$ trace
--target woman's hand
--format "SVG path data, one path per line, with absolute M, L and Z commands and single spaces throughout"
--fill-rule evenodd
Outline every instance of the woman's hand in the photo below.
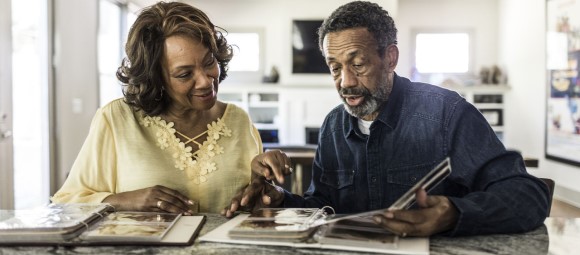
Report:
M 254 211 L 264 207 L 279 207 L 282 203 L 284 199 L 284 191 L 281 187 L 277 186 L 270 181 L 267 181 L 263 176 L 258 176 L 254 173 L 252 173 L 252 182 L 245 187 L 241 188 L 231 200 L 231 204 L 227 206 L 221 211 L 221 215 L 225 216 L 229 218 L 233 217 L 235 212 L 239 210 Z
M 115 207 L 119 211 L 143 211 L 158 212 L 181 213 L 185 215 L 192 215 L 193 211 L 189 209 L 189 206 L 195 204 L 191 200 L 177 191 L 160 185 L 156 185 L 148 188 L 115 194 L 106 197 L 103 201 L 104 203 L 108 203 Z

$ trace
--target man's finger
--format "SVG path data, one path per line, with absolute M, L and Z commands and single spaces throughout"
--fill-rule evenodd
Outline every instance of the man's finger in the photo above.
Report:
M 272 200 L 271 201 L 271 197 L 265 194 L 263 195 L 262 196 L 262 203 L 265 205 L 270 205 Z
M 266 184 L 263 191 L 262 196 L 262 201 L 265 205 L 274 206 L 274 207 L 279 206 L 283 199 L 284 194 L 283 193 L 276 185 L 270 184 Z
M 242 206 L 246 206 L 254 202 L 254 198 L 263 190 L 264 183 L 261 183 L 265 181 L 258 179 L 263 177 L 258 177 L 253 180 L 252 181 L 251 185 L 250 185 L 244 189 L 241 200 L 241 204 Z
M 423 208 L 428 207 L 428 203 L 427 201 L 428 197 L 426 192 L 423 188 L 416 190 L 416 201 L 419 206 Z
M 282 184 L 284 183 L 284 175 L 283 171 L 284 167 L 284 162 L 282 156 L 281 156 L 279 151 L 273 151 L 268 155 L 271 156 L 266 159 L 267 167 L 271 169 L 275 176 L 277 181 Z

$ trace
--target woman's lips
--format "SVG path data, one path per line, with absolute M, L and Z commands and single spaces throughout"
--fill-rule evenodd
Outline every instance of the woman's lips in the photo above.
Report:
M 206 93 L 193 95 L 193 97 L 196 97 L 202 100 L 208 100 L 214 97 L 215 94 L 214 91 L 210 91 Z

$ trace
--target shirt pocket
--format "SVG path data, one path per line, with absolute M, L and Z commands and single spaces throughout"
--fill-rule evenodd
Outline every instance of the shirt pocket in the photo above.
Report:
M 387 179 L 388 183 L 396 185 L 399 188 L 407 188 L 403 190 L 405 191 L 414 185 L 429 172 L 432 165 L 430 164 L 425 164 L 409 167 L 400 168 L 389 171 Z
M 324 184 L 336 189 L 342 189 L 344 188 L 352 185 L 354 180 L 354 170 L 335 170 L 331 171 L 325 171 L 321 174 L 321 178 L 320 181 Z

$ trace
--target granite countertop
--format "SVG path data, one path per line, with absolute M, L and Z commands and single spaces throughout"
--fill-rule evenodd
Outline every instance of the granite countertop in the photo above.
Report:
M 571 254 L 580 239 L 580 219 L 548 218 L 544 225 L 535 230 L 520 234 L 506 234 L 466 237 L 441 237 L 435 236 L 430 239 L 430 254 L 549 254 Z M 331 250 L 303 249 L 286 247 L 242 245 L 206 242 L 201 243 L 196 239 L 195 244 L 191 246 L 79 246 L 72 247 L 56 246 L 26 246 L 0 247 L 0 254 L 227 254 L 231 255 L 266 254 L 284 255 L 289 254 L 327 254 L 337 255 L 354 253 Z M 204 214 L 207 218 L 199 234 L 200 237 L 228 220 L 217 214 Z

